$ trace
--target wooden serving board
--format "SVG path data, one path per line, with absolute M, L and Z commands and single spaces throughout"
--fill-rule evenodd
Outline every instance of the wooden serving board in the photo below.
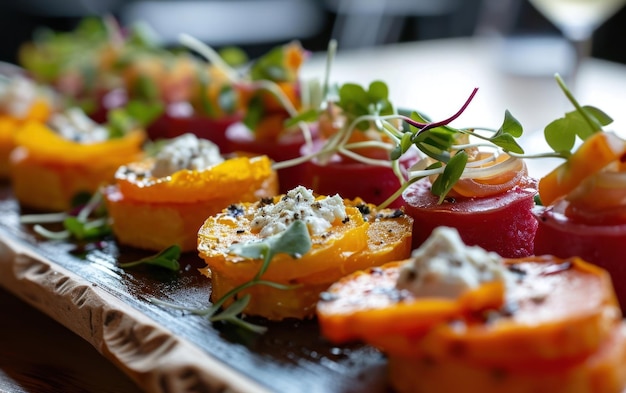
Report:
M 212 324 L 203 318 L 186 312 L 153 304 L 147 299 L 154 298 L 191 308 L 207 308 L 211 282 L 197 271 L 204 264 L 196 254 L 186 254 L 181 259 L 181 271 L 171 272 L 152 267 L 122 269 L 117 264 L 146 256 L 150 253 L 118 246 L 113 238 L 87 243 L 43 240 L 19 222 L 20 209 L 6 184 L 0 188 L 0 285 L 65 326 L 88 342 L 145 390 L 151 392 L 219 391 L 240 392 L 387 392 L 386 361 L 380 353 L 366 346 L 333 346 L 320 337 L 315 320 L 275 322 L 260 320 L 252 321 L 269 327 L 265 335 L 255 335 L 229 325 Z

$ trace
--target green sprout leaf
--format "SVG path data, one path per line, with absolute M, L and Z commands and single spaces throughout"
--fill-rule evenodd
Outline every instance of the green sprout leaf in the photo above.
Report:
M 509 110 L 505 110 L 505 118 L 503 124 L 499 130 L 497 131 L 495 135 L 508 134 L 516 138 L 522 136 L 523 132 L 523 128 L 520 122 L 511 114 Z
M 558 84 L 566 96 L 576 109 L 566 113 L 564 117 L 554 120 L 547 125 L 544 130 L 544 136 L 549 146 L 560 156 L 566 158 L 571 155 L 571 151 L 575 145 L 577 137 L 584 140 L 593 134 L 602 131 L 602 127 L 612 123 L 613 119 L 598 108 L 591 106 L 581 106 L 567 87 L 561 77 L 557 74 L 555 77 Z
M 577 129 L 575 123 L 582 120 L 584 122 L 580 117 L 567 117 L 566 117 L 555 120 L 547 125 L 544 130 L 544 137 L 549 146 L 555 151 L 571 151 L 575 145 L 576 137 L 576 133 L 571 131 Z
M 489 140 L 497 146 L 501 147 L 503 150 L 519 154 L 524 154 L 524 151 L 511 134 L 506 133 L 499 135 L 489 138 Z
M 148 102 L 132 100 L 123 107 L 110 110 L 107 119 L 107 125 L 109 132 L 110 138 L 121 138 L 133 129 L 140 127 L 144 127 L 148 125 L 162 113 L 164 109 L 163 104 L 156 102 Z
M 160 267 L 174 271 L 178 271 L 180 268 L 179 260 L 181 253 L 181 248 L 177 245 L 172 245 L 154 255 L 130 262 L 120 263 L 119 266 L 123 268 L 130 268 L 141 265 L 148 265 Z
M 250 300 L 249 294 L 237 298 L 238 294 L 247 288 L 257 285 L 264 285 L 283 290 L 290 290 L 293 286 L 262 280 L 262 276 L 268 269 L 272 259 L 276 254 L 283 253 L 298 258 L 310 250 L 312 245 L 306 224 L 300 220 L 296 220 L 283 232 L 266 238 L 258 242 L 235 244 L 230 247 L 230 251 L 235 254 L 250 259 L 263 259 L 262 265 L 256 275 L 250 280 L 230 290 L 219 299 L 209 308 L 205 310 L 194 310 L 195 314 L 202 315 L 212 321 L 225 321 L 245 328 L 254 332 L 260 333 L 264 332 L 266 328 L 245 322 L 239 316 L 245 309 Z M 226 301 L 234 297 L 237 299 L 226 308 L 218 312 Z
M 102 218 L 97 220 L 92 220 L 86 221 L 74 216 L 69 216 L 63 222 L 63 226 L 69 233 L 73 237 L 78 240 L 100 238 L 113 232 L 106 218 Z
M 285 66 L 285 53 L 286 47 L 281 46 L 274 48 L 269 52 L 255 61 L 250 70 L 250 76 L 252 80 L 268 80 L 276 82 L 289 82 L 289 74 Z
M 19 218 L 22 224 L 34 224 L 33 230 L 40 235 L 48 239 L 55 240 L 67 240 L 71 239 L 82 240 L 101 238 L 112 233 L 112 230 L 109 224 L 106 208 L 102 201 L 102 195 L 99 191 L 91 195 L 88 201 L 81 203 L 81 207 L 76 214 L 67 212 L 43 214 L 23 215 Z M 53 223 L 62 224 L 64 229 L 60 231 L 55 231 L 47 229 L 40 224 L 44 223 Z M 74 201 L 84 201 L 86 194 L 80 193 L 75 196 Z
M 339 97 L 337 104 L 342 109 L 348 124 L 359 117 L 369 115 L 385 116 L 394 114 L 394 109 L 388 98 L 388 87 L 383 81 L 374 81 L 369 85 L 368 90 L 357 84 L 353 83 L 347 83 L 341 86 L 338 91 Z M 357 129 L 364 130 L 370 129 L 371 121 L 362 121 L 357 124 Z
M 249 130 L 254 131 L 257 127 L 257 126 L 263 118 L 265 111 L 264 105 L 261 97 L 257 95 L 249 101 L 247 110 L 243 120 L 243 122 Z
M 285 127 L 288 128 L 292 127 L 296 125 L 300 122 L 312 122 L 316 121 L 319 117 L 319 111 L 315 109 L 311 109 L 303 112 L 294 117 L 289 118 L 285 122 Z
M 432 183 L 432 190 L 433 194 L 439 196 L 439 203 L 442 203 L 446 196 L 455 184 L 460 178 L 463 173 L 466 164 L 468 160 L 468 156 L 465 151 L 461 150 L 453 156 L 445 167 L 443 173 Z
M 245 51 L 238 47 L 234 46 L 228 46 L 219 50 L 219 55 L 229 66 L 233 67 L 237 67 L 242 66 L 249 61 L 248 56 Z
M 309 250 L 311 246 L 311 241 L 306 224 L 300 220 L 296 220 L 284 231 L 275 235 L 266 238 L 259 242 L 234 244 L 230 247 L 230 251 L 234 254 L 253 259 L 263 259 L 263 264 L 254 279 L 259 279 L 264 274 L 269 266 L 271 260 L 277 253 L 284 253 L 296 258 L 298 258 Z

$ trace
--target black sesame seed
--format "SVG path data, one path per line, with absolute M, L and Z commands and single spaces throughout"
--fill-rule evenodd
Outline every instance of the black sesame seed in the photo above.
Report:
M 273 204 L 273 199 L 269 197 L 263 197 L 265 198 L 261 198 L 260 203 L 262 205 L 269 205 Z
M 242 206 L 234 204 L 232 204 L 227 207 L 227 209 L 228 215 L 232 217 L 237 217 L 243 215 L 244 212 Z

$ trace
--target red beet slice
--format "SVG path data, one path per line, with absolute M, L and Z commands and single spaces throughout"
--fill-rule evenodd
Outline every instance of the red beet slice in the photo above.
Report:
M 107 91 L 100 91 L 95 94 L 96 106 L 94 110 L 88 115 L 96 122 L 102 124 L 107 122 L 108 118 L 108 114 L 111 110 L 125 106 L 128 102 L 127 92 L 122 87 Z
M 240 120 L 241 115 L 235 115 L 214 119 L 201 114 L 195 113 L 191 105 L 185 102 L 176 102 L 168 105 L 165 112 L 147 128 L 148 135 L 151 139 L 172 138 L 179 136 L 186 133 L 192 133 L 201 138 L 207 139 L 213 142 L 220 148 L 220 152 L 223 154 L 232 152 L 225 136 L 226 130 L 230 125 Z
M 533 255 L 533 241 L 537 226 L 537 222 L 532 212 L 537 183 L 534 179 L 527 178 L 527 183 L 500 194 L 488 197 L 478 198 L 459 197 L 449 198 L 441 204 L 437 204 L 439 198 L 430 192 L 431 184 L 428 179 L 423 179 L 410 186 L 403 194 L 406 212 L 414 218 L 413 233 L 413 247 L 417 249 L 428 237 L 436 226 L 447 226 L 456 228 L 464 242 L 469 245 L 477 245 L 489 251 L 494 251 L 506 258 L 517 258 Z
M 327 164 L 322 165 L 314 159 L 305 163 L 302 172 L 301 184 L 306 187 L 321 195 L 331 195 L 338 194 L 344 198 L 354 199 L 360 196 L 365 202 L 378 205 L 385 201 L 400 188 L 400 182 L 391 168 L 387 167 L 370 165 L 349 159 L 345 159 L 336 154 Z M 419 157 L 417 153 L 404 155 L 401 160 L 401 165 L 405 170 L 418 161 Z M 401 207 L 404 203 L 403 198 L 399 197 L 388 207 L 395 208 Z M 313 149 L 320 149 L 324 141 L 316 141 Z M 309 147 L 305 145 L 301 150 L 303 155 L 309 154 Z
M 253 133 L 241 122 L 237 122 L 228 127 L 226 131 L 226 137 L 229 151 L 234 152 L 246 152 L 256 154 L 264 154 L 276 162 L 286 161 L 300 156 L 300 150 L 305 142 L 304 136 L 299 132 L 284 135 L 277 141 L 272 141 L 256 140 Z M 294 166 L 278 170 L 280 193 L 284 193 L 300 185 L 304 166 L 301 164 Z M 316 130 L 312 129 L 313 136 L 315 136 Z
M 622 308 L 626 313 L 626 261 L 624 250 L 626 243 L 626 224 L 614 225 L 590 225 L 579 222 L 574 222 L 566 216 L 550 207 L 545 208 L 541 207 L 535 210 L 538 226 L 535 238 L 534 252 L 538 255 L 548 254 L 564 258 L 576 256 L 601 267 L 608 271 L 612 278 L 616 294 Z

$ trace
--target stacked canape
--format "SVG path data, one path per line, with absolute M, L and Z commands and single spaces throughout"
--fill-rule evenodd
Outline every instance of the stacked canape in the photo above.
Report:
M 623 282 L 626 272 L 622 250 L 626 240 L 626 206 L 624 181 L 626 176 L 623 160 L 626 150 L 626 141 L 611 132 L 598 132 L 589 137 L 566 161 L 541 179 L 539 183 L 539 195 L 544 206 L 536 208 L 538 225 L 534 249 L 536 254 L 551 254 L 561 257 L 579 256 L 608 270 L 615 280 L 616 291 L 620 302 L 626 302 L 626 287 Z
M 29 120 L 41 122 L 46 122 L 54 111 L 58 100 L 52 90 L 36 83 L 23 75 L 13 75 L 0 77 L 0 177 L 6 178 L 9 174 L 9 154 L 15 147 L 15 136 L 19 129 Z
M 233 124 L 225 131 L 230 151 L 242 151 L 268 155 L 272 160 L 279 162 L 299 157 L 301 147 L 312 137 L 312 131 L 308 126 L 286 125 L 287 120 L 297 115 L 302 110 L 301 85 L 298 72 L 307 54 L 298 42 L 293 42 L 274 49 L 255 61 L 250 68 L 249 74 L 237 86 L 244 111 L 244 119 Z M 283 194 L 298 184 L 301 177 L 301 166 L 294 166 L 278 170 L 280 185 Z
M 395 146 L 389 128 L 395 129 L 402 128 L 397 111 L 389 100 L 387 87 L 382 81 L 374 81 L 366 89 L 359 85 L 348 82 L 339 88 L 337 100 L 329 100 L 317 119 L 319 130 L 318 136 L 312 145 L 304 145 L 301 151 L 303 157 L 312 157 L 305 162 L 300 183 L 321 194 L 338 193 L 347 198 L 360 197 L 374 204 L 382 204 L 401 187 L 401 179 L 408 177 L 406 170 L 418 160 L 417 152 L 413 148 L 401 157 L 396 173 L 392 167 L 391 152 Z M 399 195 L 395 200 L 388 202 L 387 206 L 398 207 L 404 203 Z
M 308 318 L 313 316 L 318 297 L 332 282 L 353 271 L 371 266 L 375 266 L 409 254 L 412 220 L 399 210 L 386 209 L 380 210 L 359 200 L 355 201 L 344 200 L 339 195 L 329 196 L 314 196 L 311 190 L 298 186 L 285 194 L 251 203 L 234 204 L 206 220 L 198 234 L 198 252 L 207 265 L 203 272 L 212 280 L 211 301 L 216 302 L 226 296 L 224 305 L 228 306 L 234 299 L 249 295 L 251 300 L 243 311 L 245 315 L 256 315 L 275 320 L 290 318 Z M 306 224 L 306 236 L 310 239 L 311 248 L 301 255 L 276 254 L 265 268 L 263 258 L 233 253 L 233 246 L 253 245 L 265 242 L 274 243 L 294 221 Z M 258 274 L 264 283 L 248 286 L 237 294 L 231 291 L 249 282 Z
M 409 170 L 409 179 L 403 183 L 402 196 L 406 212 L 414 218 L 413 235 L 413 248 L 420 246 L 437 226 L 448 226 L 456 228 L 465 242 L 471 245 L 477 245 L 506 257 L 520 257 L 532 255 L 534 237 L 537 225 L 532 214 L 537 187 L 536 180 L 529 177 L 524 160 L 516 156 L 525 152 L 514 140 L 522 135 L 522 127 L 510 113 L 506 112 L 503 125 L 497 130 L 456 129 L 447 125 L 461 113 L 464 108 L 449 119 L 439 122 L 427 122 L 418 113 L 413 113 L 410 119 L 405 119 L 412 127 L 402 135 L 397 147 L 403 152 L 414 146 L 425 156 Z
M 223 154 L 232 152 L 225 136 L 226 128 L 241 118 L 241 104 L 233 83 L 222 69 L 212 65 L 205 64 L 187 54 L 175 54 L 163 52 L 144 54 L 136 57 L 123 71 L 130 98 L 161 102 L 164 108 L 163 114 L 147 130 L 152 139 L 173 138 L 186 133 L 192 133 L 204 139 L 208 139 L 217 144 Z
M 533 255 L 533 241 L 537 226 L 533 214 L 534 198 L 537 193 L 537 181 L 529 176 L 524 162 L 505 153 L 491 156 L 479 152 L 467 163 L 485 163 L 465 169 L 459 180 L 455 182 L 444 199 L 433 193 L 433 185 L 437 178 L 425 178 L 409 186 L 403 193 L 406 211 L 414 218 L 413 239 L 414 248 L 423 243 L 437 226 L 449 226 L 457 229 L 466 244 L 477 245 L 510 258 Z M 426 165 L 429 159 L 425 159 L 422 165 Z
M 14 195 L 23 206 L 46 211 L 65 211 L 70 209 L 77 197 L 86 194 L 90 195 L 98 191 L 101 186 L 113 180 L 113 176 L 120 165 L 136 160 L 143 154 L 142 147 L 146 137 L 141 125 L 118 109 L 117 122 L 112 122 L 106 125 L 97 124 L 78 108 L 71 108 L 63 112 L 55 113 L 47 123 L 31 120 L 26 122 L 15 136 L 16 148 L 12 150 L 9 161 L 11 182 Z
M 440 227 L 408 260 L 395 262 L 349 275 L 331 286 L 322 296 L 317 310 L 322 334 L 335 343 L 362 340 L 384 351 L 389 361 L 390 382 L 396 391 L 404 393 L 417 392 L 568 392 L 619 393 L 626 387 L 626 328 L 607 272 L 578 258 L 559 259 L 552 256 L 502 260 L 498 255 L 476 247 L 465 247 L 455 229 Z
M 43 29 L 35 34 L 32 41 L 24 44 L 19 51 L 19 62 L 38 82 L 52 86 L 75 105 L 80 107 L 95 120 L 101 123 L 106 121 L 106 114 L 110 108 L 124 106 L 126 99 L 122 88 L 121 80 L 114 70 L 115 65 L 121 53 L 128 49 L 129 42 L 121 34 L 116 22 L 108 18 L 84 18 L 72 32 L 57 32 L 47 29 Z
M 277 177 L 267 156 L 237 156 L 225 159 L 215 144 L 191 134 L 184 134 L 174 139 L 169 140 L 156 155 L 122 165 L 116 172 L 114 184 L 104 189 L 107 208 L 112 221 L 113 231 L 120 243 L 149 250 L 160 250 L 174 244 L 178 245 L 184 251 L 194 250 L 197 246 L 197 233 L 205 218 L 221 211 L 231 204 L 242 201 L 252 201 L 275 195 L 278 191 Z

